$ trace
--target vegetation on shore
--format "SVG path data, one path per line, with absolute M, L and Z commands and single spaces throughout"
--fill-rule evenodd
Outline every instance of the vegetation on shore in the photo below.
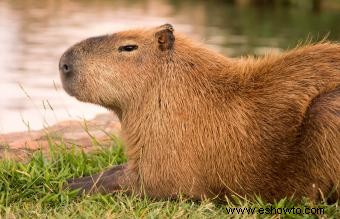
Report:
M 123 194 L 86 196 L 76 197 L 75 192 L 65 191 L 61 188 L 66 179 L 96 172 L 113 165 L 126 162 L 120 140 L 115 140 L 111 148 L 99 148 L 96 153 L 86 154 L 77 148 L 68 149 L 63 145 L 50 144 L 50 149 L 48 157 L 40 152 L 35 152 L 30 160 L 24 163 L 12 160 L 0 160 L 0 218 L 16 218 L 20 217 L 29 218 L 118 218 L 180 218 L 184 217 L 197 218 L 223 218 L 232 216 L 240 218 L 259 217 L 277 218 L 279 215 L 239 214 L 228 214 L 227 208 L 241 207 L 262 208 L 272 207 L 276 208 L 293 207 L 305 208 L 306 206 L 324 208 L 326 215 L 290 214 L 281 215 L 286 218 L 315 218 L 319 217 L 340 218 L 339 202 L 331 205 L 323 203 L 316 205 L 307 201 L 298 204 L 285 199 L 271 205 L 260 200 L 249 201 L 236 198 L 223 204 L 209 201 L 195 202 L 186 199 L 157 201 L 146 198 L 141 198 L 134 196 L 127 196 Z

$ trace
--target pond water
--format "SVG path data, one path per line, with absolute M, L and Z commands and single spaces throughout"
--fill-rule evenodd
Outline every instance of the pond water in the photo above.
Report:
M 340 40 L 340 11 L 337 3 L 318 12 L 312 10 L 308 4 L 302 4 L 291 7 L 277 6 L 250 6 L 240 1 L 234 4 L 219 0 L 212 1 L 148 0 L 143 1 L 129 0 L 114 1 L 104 0 L 61 0 L 0 0 L 0 133 L 42 128 L 62 120 L 73 119 L 90 119 L 98 113 L 107 111 L 103 108 L 79 102 L 65 93 L 61 87 L 58 72 L 58 64 L 59 58 L 63 51 L 76 42 L 91 36 L 109 33 L 130 28 L 156 26 L 166 23 L 172 23 L 177 31 L 184 32 L 192 37 L 205 43 L 213 49 L 229 56 L 236 56 L 248 54 L 260 55 L 271 50 L 280 50 L 293 47 L 300 41 L 310 36 L 321 38 L 328 34 L 331 40 Z

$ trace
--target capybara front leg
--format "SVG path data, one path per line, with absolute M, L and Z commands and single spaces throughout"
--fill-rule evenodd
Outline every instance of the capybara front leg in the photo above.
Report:
M 103 194 L 110 193 L 122 190 L 130 190 L 133 183 L 133 180 L 127 170 L 127 165 L 117 165 L 106 171 L 90 176 L 73 179 L 68 180 L 66 187 L 72 190 L 80 189 L 79 194 L 86 193 L 84 194 L 97 193 L 101 193 Z

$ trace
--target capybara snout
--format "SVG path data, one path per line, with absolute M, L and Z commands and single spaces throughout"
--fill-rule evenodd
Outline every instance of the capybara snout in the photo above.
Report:
M 81 86 L 87 83 L 87 74 L 91 74 L 91 69 L 88 69 L 88 63 L 91 62 L 91 58 L 95 58 L 98 53 L 98 49 L 103 41 L 109 37 L 106 36 L 102 36 L 98 37 L 95 37 L 87 39 L 76 44 L 64 52 L 60 59 L 59 63 L 59 67 L 60 77 L 62 81 L 64 89 L 71 95 L 74 96 L 79 97 L 78 93 L 80 89 L 84 88 Z M 101 50 L 100 53 L 105 52 Z M 97 70 L 98 74 L 101 72 Z M 106 55 L 109 57 L 109 54 Z M 109 47 L 109 43 L 107 46 Z
M 66 50 L 68 51 L 64 53 L 60 59 L 59 64 L 59 70 L 63 81 L 69 79 L 74 73 L 74 57 L 73 50 Z
M 121 121 L 121 135 L 126 146 L 125 151 L 129 162 L 99 174 L 70 181 L 69 187 L 73 189 L 79 188 L 87 193 L 100 192 L 104 193 L 122 191 L 159 198 L 171 198 L 183 195 L 194 199 L 232 196 L 255 197 L 260 195 L 263 199 L 271 201 L 293 196 L 297 199 L 305 197 L 315 200 L 330 197 L 334 200 L 339 199 L 340 173 L 340 98 L 339 94 L 340 80 L 340 44 L 325 42 L 302 46 L 280 54 L 269 54 L 261 58 L 229 58 L 205 48 L 175 31 L 171 25 L 167 24 L 155 28 L 131 30 L 85 40 L 70 48 L 61 58 L 59 67 L 64 88 L 71 95 L 82 101 L 99 104 L 115 112 Z

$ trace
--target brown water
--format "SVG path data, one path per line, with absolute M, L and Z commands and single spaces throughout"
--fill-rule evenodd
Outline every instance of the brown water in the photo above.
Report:
M 317 13 L 312 11 L 308 4 L 303 4 L 292 7 L 258 7 L 229 4 L 221 0 L 209 1 L 151 0 L 139 1 L 79 0 L 0 0 L 0 133 L 31 129 L 38 129 L 65 119 L 84 118 L 89 119 L 99 112 L 105 112 L 105 109 L 89 104 L 81 103 L 65 94 L 61 87 L 58 72 L 58 64 L 59 58 L 63 51 L 74 43 L 87 37 L 113 32 L 134 27 L 153 26 L 160 25 L 167 22 L 174 24 L 176 31 L 184 32 L 194 38 L 204 42 L 213 49 L 229 56 L 236 56 L 249 53 L 260 55 L 271 49 L 280 51 L 284 48 L 292 47 L 308 36 L 321 37 L 329 33 L 329 38 L 333 40 L 340 40 L 340 16 L 339 5 L 335 4 Z

